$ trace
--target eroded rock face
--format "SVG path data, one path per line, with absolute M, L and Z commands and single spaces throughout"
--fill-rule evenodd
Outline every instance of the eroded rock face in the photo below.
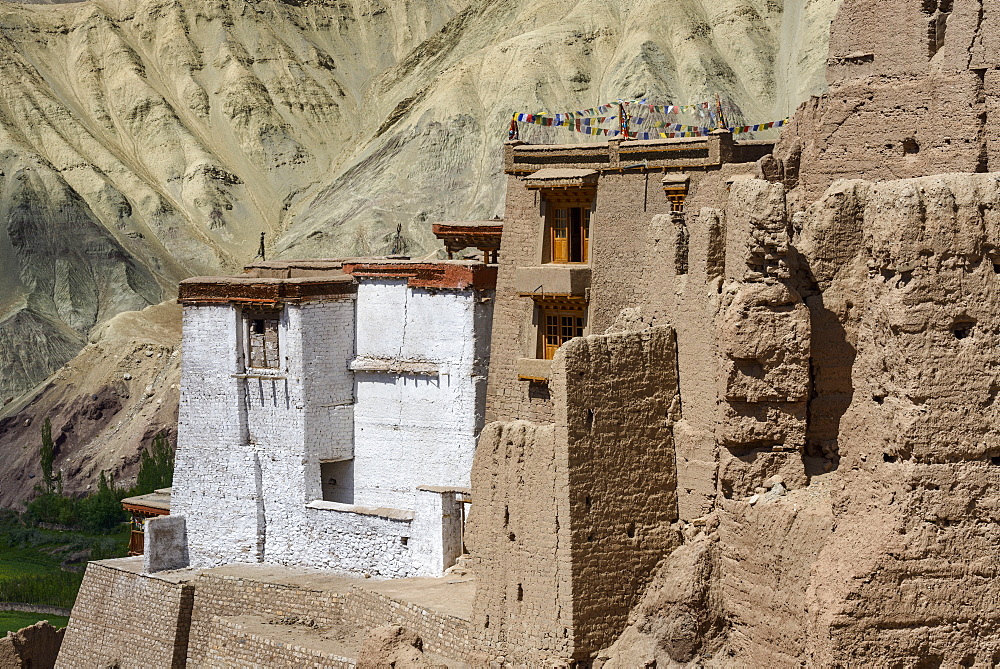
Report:
M 9 406 L 7 415 L 0 417 L 0 439 L 5 457 L 0 460 L 0 506 L 15 507 L 30 497 L 41 476 L 38 454 L 41 426 L 49 418 L 56 451 L 56 467 L 61 473 L 65 492 L 76 495 L 94 490 L 100 471 L 107 471 L 118 484 L 128 486 L 138 471 L 141 450 L 149 446 L 157 433 L 163 431 L 172 440 L 176 430 L 180 368 L 180 307 L 175 303 L 162 303 L 137 312 L 123 312 L 94 330 L 91 341 L 40 389 Z

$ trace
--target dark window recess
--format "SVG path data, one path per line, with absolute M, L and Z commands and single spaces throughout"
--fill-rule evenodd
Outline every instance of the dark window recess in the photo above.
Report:
M 524 596 L 523 588 L 522 584 L 518 584 L 517 589 L 517 601 L 523 601 L 523 594 Z
M 353 460 L 343 460 L 339 461 L 320 462 L 321 484 L 323 500 L 348 504 L 353 504 L 354 500 L 353 479 Z
M 253 315 L 249 317 L 247 350 L 248 356 L 248 367 L 259 369 L 276 369 L 280 367 L 279 334 L 279 314 L 267 314 L 265 315 Z

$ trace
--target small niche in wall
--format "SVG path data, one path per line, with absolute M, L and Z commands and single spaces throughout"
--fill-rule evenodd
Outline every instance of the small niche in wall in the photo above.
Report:
M 354 504 L 354 483 L 353 472 L 354 464 L 353 459 L 345 460 L 321 462 L 320 466 L 323 500 L 347 504 Z
M 976 322 L 975 320 L 967 318 L 960 318 L 955 321 L 952 327 L 952 333 L 956 339 L 965 339 L 972 336 Z

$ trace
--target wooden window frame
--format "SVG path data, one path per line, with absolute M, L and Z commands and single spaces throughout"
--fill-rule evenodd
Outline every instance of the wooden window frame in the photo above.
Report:
M 249 311 L 244 313 L 245 351 L 246 360 L 245 365 L 247 369 L 257 369 L 276 370 L 281 369 L 281 345 L 280 328 L 281 312 L 273 309 L 268 311 Z M 274 340 L 273 359 L 269 354 L 267 344 L 267 334 L 269 327 L 272 327 L 275 335 Z M 259 348 L 263 358 L 259 358 L 255 353 L 255 348 Z M 258 347 L 255 340 L 258 336 L 263 338 Z M 257 328 L 261 328 L 261 332 L 255 332 Z M 273 322 L 273 326 L 268 325 Z
M 587 326 L 587 304 L 581 299 L 568 298 L 560 300 L 549 299 L 536 301 L 538 333 L 536 357 L 540 359 L 551 360 L 559 348 L 571 339 L 585 335 Z
M 582 265 L 589 264 L 591 255 L 590 248 L 590 228 L 592 221 L 592 206 L 595 192 L 591 190 L 569 189 L 547 191 L 543 193 L 545 204 L 545 231 L 543 249 L 543 263 Z
M 664 189 L 667 199 L 671 206 L 671 211 L 674 213 L 683 213 L 685 210 L 685 202 L 687 194 L 687 187 L 675 188 Z

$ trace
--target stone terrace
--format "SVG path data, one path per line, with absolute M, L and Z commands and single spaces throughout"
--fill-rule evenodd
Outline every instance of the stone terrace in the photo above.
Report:
M 58 667 L 106 666 L 110 664 L 158 666 L 219 667 L 269 666 L 352 667 L 363 639 L 369 630 L 384 625 L 401 625 L 421 636 L 429 660 L 453 667 L 466 667 L 472 645 L 469 624 L 476 581 L 471 577 L 415 578 L 384 581 L 346 576 L 330 572 L 259 564 L 233 565 L 203 570 L 185 569 L 151 575 L 141 574 L 142 557 L 91 562 L 74 610 Z M 145 623 L 127 612 L 148 611 L 146 603 L 129 595 L 157 593 L 157 615 L 171 624 L 156 625 L 163 635 L 127 638 L 128 650 L 113 643 L 74 647 L 88 638 L 119 639 L 122 619 Z M 92 634 L 72 634 L 84 625 Z M 109 591 L 124 597 L 106 597 Z

